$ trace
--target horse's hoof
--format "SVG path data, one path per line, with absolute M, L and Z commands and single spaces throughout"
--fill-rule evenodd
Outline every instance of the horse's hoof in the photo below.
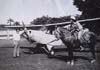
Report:
M 92 64 L 96 62 L 96 60 L 94 59 L 92 60 L 91 61 Z
M 15 56 L 18 57 L 19 57 L 19 55 Z
M 19 57 L 19 55 L 16 56 Z
M 17 56 L 13 56 L 13 58 L 17 58 Z
M 70 64 L 70 61 L 68 61 L 67 64 Z
M 71 61 L 71 66 L 75 65 L 74 64 L 74 60 Z

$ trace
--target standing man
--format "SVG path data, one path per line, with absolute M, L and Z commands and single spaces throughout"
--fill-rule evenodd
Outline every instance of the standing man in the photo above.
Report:
M 19 55 L 20 46 L 21 34 L 25 31 L 19 31 L 19 29 L 16 29 L 16 32 L 13 36 L 14 48 L 13 53 L 13 57 L 18 57 Z

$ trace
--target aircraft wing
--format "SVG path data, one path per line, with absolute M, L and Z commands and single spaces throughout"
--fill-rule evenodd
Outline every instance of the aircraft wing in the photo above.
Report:
M 24 29 L 24 26 L 21 25 L 19 26 L 4 26 L 5 28 L 12 29 Z M 36 25 L 32 26 L 34 25 L 30 26 L 25 26 L 28 30 L 29 29 L 40 28 L 42 26 L 38 25 L 40 26 Z
M 48 27 L 49 26 L 55 26 L 55 25 L 59 26 L 63 26 L 71 23 L 72 22 L 64 22 L 60 23 L 48 24 L 44 25 Z M 29 29 L 39 28 L 40 27 L 45 26 L 43 25 L 26 25 L 25 27 Z M 82 22 L 94 21 L 95 20 L 100 20 L 100 18 L 95 18 L 91 19 L 87 19 L 83 20 L 77 20 L 81 23 Z M 24 26 L 4 26 L 7 28 L 17 29 L 24 28 Z
M 61 23 L 56 23 L 52 24 L 40 25 L 26 25 L 25 27 L 29 29 L 38 28 L 39 28 L 43 26 L 48 26 L 46 27 L 52 26 L 59 25 L 57 26 L 62 25 L 66 25 L 70 23 L 71 22 L 63 22 Z M 20 25 L 22 26 L 4 26 L 5 28 L 16 29 L 24 28 L 24 26 Z
M 86 22 L 93 21 L 100 20 L 100 18 L 91 18 L 93 19 L 89 19 L 79 20 L 80 24 L 82 22 Z

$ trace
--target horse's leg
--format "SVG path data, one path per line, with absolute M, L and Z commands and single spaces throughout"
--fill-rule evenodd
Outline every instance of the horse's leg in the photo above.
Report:
M 72 45 L 69 45 L 68 49 L 68 53 L 69 59 L 68 64 L 71 63 L 69 64 L 74 65 L 74 58 L 73 53 L 73 49 Z M 69 61 L 70 61 L 70 62 L 69 63 Z
M 93 45 L 91 45 L 90 48 L 91 54 L 92 52 L 92 57 L 93 57 L 91 61 L 91 63 L 94 63 L 96 60 L 95 50 L 95 46 Z

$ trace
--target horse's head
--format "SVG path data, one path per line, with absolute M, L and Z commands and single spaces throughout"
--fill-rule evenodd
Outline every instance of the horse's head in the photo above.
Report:
M 71 38 L 73 39 L 75 37 L 72 37 L 71 32 L 65 28 L 62 27 L 58 27 L 56 30 L 56 34 L 57 38 L 64 40 L 66 40 L 66 37 L 68 40 L 68 38 L 72 39 Z
M 58 27 L 54 30 L 54 36 L 55 34 L 56 38 L 60 39 L 61 37 L 61 33 L 60 29 L 62 28 Z

